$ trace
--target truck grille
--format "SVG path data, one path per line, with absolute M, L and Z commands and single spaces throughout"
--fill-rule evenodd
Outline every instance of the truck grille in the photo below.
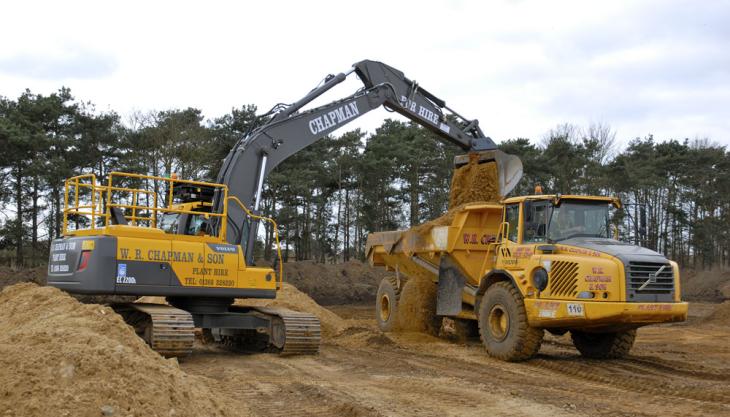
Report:
M 674 278 L 672 266 L 668 263 L 636 262 L 629 262 L 627 283 L 629 293 L 642 294 L 672 294 L 674 289 Z
M 549 290 L 551 296 L 575 297 L 577 293 L 578 264 L 574 262 L 558 261 L 553 261 L 549 275 Z

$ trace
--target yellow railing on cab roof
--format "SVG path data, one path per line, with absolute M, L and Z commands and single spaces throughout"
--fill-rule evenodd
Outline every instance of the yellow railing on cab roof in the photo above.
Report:
M 108 176 L 107 184 L 98 183 L 95 174 L 85 174 L 69 178 L 65 182 L 63 219 L 63 235 L 79 230 L 96 229 L 108 226 L 111 222 L 111 208 L 120 208 L 125 218 L 134 226 L 143 227 L 158 228 L 158 213 L 174 213 L 197 214 L 221 218 L 217 238 L 226 240 L 228 207 L 228 202 L 233 201 L 251 218 L 269 223 L 273 229 L 278 259 L 282 259 L 278 226 L 273 219 L 253 214 L 236 196 L 228 196 L 228 186 L 220 184 L 189 180 L 182 180 L 175 177 L 163 177 L 129 173 L 111 172 Z M 212 187 L 223 193 L 223 211 L 219 213 L 192 209 L 176 208 L 174 200 L 173 189 L 175 184 L 185 184 Z M 145 188 L 136 188 L 119 184 L 124 178 L 133 180 L 156 181 L 166 184 L 168 188 L 149 186 Z M 70 216 L 79 216 L 91 218 L 87 228 L 80 224 L 71 231 L 68 226 Z M 283 278 L 283 266 L 280 260 L 278 267 L 278 283 L 280 287 Z M 164 190 L 164 204 L 159 204 L 158 193 L 153 190 Z M 102 224 L 96 225 L 99 219 L 104 219 Z
M 228 199 L 228 187 L 223 184 L 178 179 L 174 176 L 165 177 L 119 172 L 110 172 L 106 186 L 99 182 L 94 174 L 84 174 L 69 178 L 65 182 L 63 221 L 63 234 L 78 230 L 95 229 L 108 226 L 111 222 L 111 208 L 120 208 L 124 217 L 133 226 L 158 228 L 158 213 L 181 213 L 226 218 L 228 209 L 224 203 L 223 213 L 213 213 L 196 209 L 175 208 L 173 190 L 175 184 L 186 184 L 209 187 L 220 190 L 223 194 L 224 202 Z M 76 226 L 72 231 L 69 227 L 70 216 L 79 216 L 91 220 L 87 226 L 75 222 Z M 217 238 L 226 237 L 226 222 L 221 220 Z M 144 181 L 147 188 L 136 188 L 123 183 Z M 160 199 L 165 201 L 160 205 Z M 102 224 L 96 224 L 102 219 Z

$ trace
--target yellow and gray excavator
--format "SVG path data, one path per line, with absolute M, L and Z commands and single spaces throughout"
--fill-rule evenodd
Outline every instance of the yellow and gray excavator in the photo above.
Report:
M 286 354 L 311 354 L 319 352 L 320 322 L 310 314 L 278 308 L 234 305 L 235 298 L 274 299 L 284 277 L 280 261 L 273 267 L 254 266 L 253 251 L 259 222 L 264 221 L 276 230 L 276 222 L 258 215 L 265 177 L 285 159 L 373 109 L 384 106 L 427 128 L 443 140 L 497 164 L 501 191 L 509 192 L 523 175 L 520 159 L 498 151 L 494 142 L 483 134 L 476 120 L 468 120 L 449 108 L 445 103 L 394 68 L 376 61 L 365 60 L 357 63 L 347 72 L 327 76 L 322 83 L 294 104 L 272 108 L 268 122 L 250 132 L 238 141 L 225 159 L 215 183 L 115 172 L 98 179 L 92 173 L 66 179 L 63 236 L 52 241 L 48 269 L 48 284 L 78 294 L 149 296 L 166 297 L 167 304 L 125 303 L 113 304 L 113 308 L 157 351 L 166 356 L 184 357 L 192 351 L 195 328 L 201 328 L 208 339 L 243 347 L 260 347 Z M 365 86 L 348 97 L 308 110 L 303 108 L 355 72 Z M 281 260 L 277 237 L 277 255 Z

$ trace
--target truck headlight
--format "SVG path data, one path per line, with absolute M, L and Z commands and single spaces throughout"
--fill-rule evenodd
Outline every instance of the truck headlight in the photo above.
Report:
M 548 274 L 546 270 L 542 268 L 537 268 L 532 275 L 532 281 L 534 286 L 537 290 L 542 292 L 547 288 L 548 282 Z

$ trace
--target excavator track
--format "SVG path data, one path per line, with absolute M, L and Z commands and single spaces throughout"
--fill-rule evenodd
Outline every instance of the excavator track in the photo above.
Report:
M 270 344 L 282 355 L 314 355 L 319 353 L 319 349 L 321 338 L 321 327 L 319 319 L 312 314 L 294 311 L 283 308 L 261 307 L 257 307 L 253 309 L 262 314 L 269 316 L 272 320 L 272 328 L 270 338 Z
M 115 310 L 122 315 L 127 323 L 134 327 L 136 332 L 159 354 L 166 357 L 184 357 L 189 355 L 192 351 L 194 340 L 194 324 L 192 315 L 186 311 L 168 305 L 140 303 L 130 303 L 114 306 Z

